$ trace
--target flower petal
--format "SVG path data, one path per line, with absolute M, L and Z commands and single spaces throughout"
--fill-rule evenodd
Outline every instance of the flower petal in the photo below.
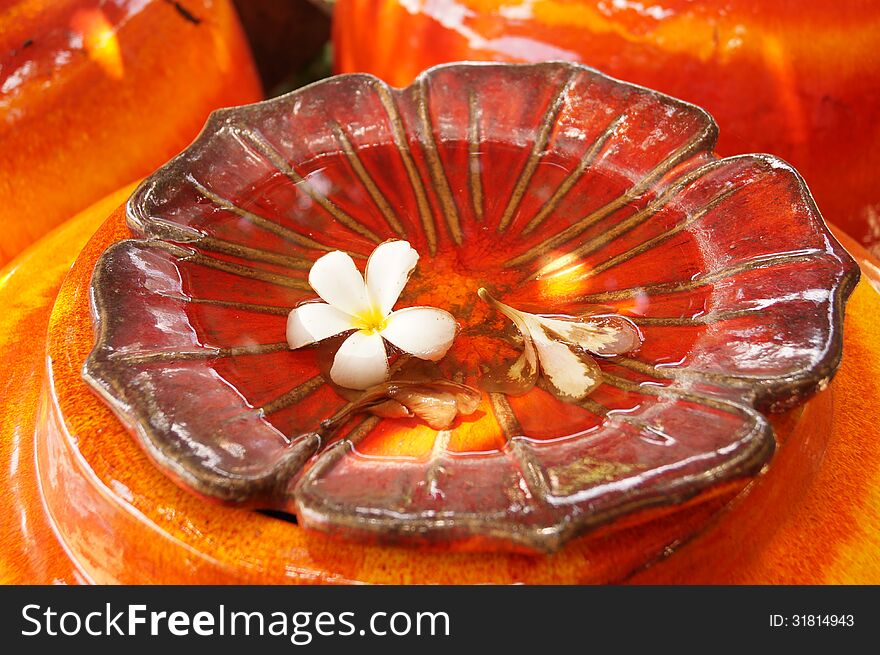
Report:
M 331 379 L 338 385 L 353 389 L 365 389 L 385 381 L 389 376 L 389 366 L 384 341 L 378 333 L 373 332 L 357 331 L 346 339 L 337 352 L 330 373 Z
M 526 315 L 525 320 L 531 333 L 545 379 L 554 387 L 558 395 L 570 400 L 579 400 L 584 398 L 600 384 L 600 368 L 588 355 L 578 355 L 565 343 L 556 340 L 548 336 L 540 322 L 531 315 Z
M 458 327 L 453 316 L 446 311 L 431 307 L 410 307 L 391 313 L 387 319 L 386 326 L 381 332 L 383 337 L 402 350 L 422 359 L 437 361 L 443 357 L 452 345 Z
M 301 305 L 293 309 L 288 316 L 287 329 L 287 340 L 291 349 L 296 349 L 339 334 L 347 330 L 356 329 L 352 316 L 328 304 L 315 302 Z
M 602 355 L 614 355 L 628 352 L 641 346 L 641 338 L 636 327 L 624 318 L 617 316 L 593 316 L 580 319 L 557 319 L 534 315 L 536 320 L 562 340 L 590 352 Z
M 406 241 L 396 240 L 380 244 L 369 257 L 366 269 L 366 280 L 369 296 L 373 304 L 379 308 L 384 316 L 390 313 L 407 281 L 419 258 L 417 251 Z
M 485 288 L 479 288 L 478 293 L 479 297 L 490 305 L 496 308 L 513 322 L 523 339 L 523 351 L 515 362 L 509 366 L 492 367 L 484 373 L 482 385 L 487 391 L 503 393 L 509 395 L 521 395 L 531 390 L 537 381 L 539 371 L 537 359 L 537 352 L 528 326 L 525 321 L 524 313 L 495 299 Z
M 376 405 L 369 407 L 368 411 L 373 414 L 385 418 L 410 418 L 414 416 L 414 413 L 404 405 L 394 400 L 387 400 Z
M 405 407 L 435 430 L 448 429 L 458 415 L 458 408 L 455 396 L 450 393 L 414 388 L 398 389 L 393 398 Z
M 369 312 L 370 304 L 363 278 L 349 255 L 340 251 L 334 251 L 324 255 L 317 260 L 312 267 L 309 274 L 309 284 L 323 300 L 337 309 L 352 315 L 363 314 Z

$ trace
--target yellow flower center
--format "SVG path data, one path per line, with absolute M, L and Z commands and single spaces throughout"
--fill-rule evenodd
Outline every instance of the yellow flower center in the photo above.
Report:
M 387 317 L 382 314 L 378 307 L 371 307 L 369 310 L 355 315 L 355 319 L 354 324 L 362 331 L 368 334 L 380 332 L 387 326 Z

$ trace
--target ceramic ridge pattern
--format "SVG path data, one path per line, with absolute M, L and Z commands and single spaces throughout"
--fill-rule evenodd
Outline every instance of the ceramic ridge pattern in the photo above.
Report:
M 92 286 L 97 341 L 83 375 L 114 409 L 158 465 L 182 485 L 223 502 L 293 511 L 302 525 L 358 538 L 411 543 L 448 542 L 480 548 L 511 547 L 550 552 L 580 533 L 646 507 L 674 504 L 733 485 L 759 472 L 773 454 L 773 434 L 762 412 L 794 407 L 827 382 L 840 362 L 844 302 L 858 279 L 858 268 L 827 230 L 801 178 L 788 165 L 766 154 L 717 159 L 711 152 L 718 128 L 701 109 L 574 64 L 456 64 L 429 69 L 408 89 L 393 89 L 367 74 L 334 77 L 273 100 L 214 113 L 195 144 L 145 181 L 128 202 L 128 221 L 138 238 L 111 245 L 96 266 Z M 603 384 L 577 405 L 561 403 L 540 387 L 520 397 L 486 393 L 477 413 L 438 433 L 413 420 L 356 416 L 328 441 L 319 426 L 346 404 L 323 382 L 314 352 L 287 350 L 283 325 L 290 308 L 315 296 L 306 282 L 310 264 L 328 250 L 345 250 L 361 267 L 376 243 L 404 237 L 423 255 L 400 303 L 432 305 L 454 313 L 463 329 L 442 365 L 449 376 L 476 385 L 482 365 L 516 350 L 503 319 L 481 306 L 475 290 L 486 285 L 498 299 L 537 314 L 576 314 L 600 303 L 632 320 L 643 331 L 644 345 L 626 356 L 599 358 Z

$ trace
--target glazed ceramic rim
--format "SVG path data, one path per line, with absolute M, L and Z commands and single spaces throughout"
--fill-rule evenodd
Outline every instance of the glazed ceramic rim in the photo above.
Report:
M 715 375 L 729 385 L 751 393 L 738 402 L 677 388 L 673 393 L 680 397 L 689 395 L 720 404 L 751 419 L 751 431 L 737 440 L 751 439 L 750 447 L 715 468 L 675 479 L 657 494 L 614 506 L 603 513 L 582 514 L 575 520 L 562 519 L 548 527 L 526 526 L 477 514 L 459 514 L 455 517 L 408 519 L 405 525 L 388 517 L 379 518 L 347 517 L 341 522 L 356 530 L 375 533 L 379 538 L 401 533 L 422 535 L 457 528 L 476 536 L 497 537 L 543 551 L 554 551 L 563 541 L 637 510 L 660 506 L 674 506 L 729 482 L 760 473 L 776 448 L 772 428 L 761 411 L 778 412 L 797 405 L 828 384 L 839 365 L 843 350 L 842 330 L 846 301 L 860 278 L 859 268 L 830 232 L 802 176 L 793 167 L 774 155 L 750 153 L 722 159 L 713 154 L 719 128 L 710 114 L 698 106 L 648 88 L 614 78 L 590 67 L 566 61 L 549 61 L 535 63 L 457 62 L 427 68 L 407 88 L 412 88 L 439 71 L 466 68 L 549 68 L 588 73 L 656 100 L 696 112 L 707 122 L 705 130 L 696 143 L 715 160 L 756 159 L 792 174 L 810 212 L 818 219 L 817 229 L 841 261 L 842 276 L 831 290 L 828 319 L 829 332 L 821 357 L 814 365 L 776 376 Z M 108 252 L 125 244 L 156 244 L 188 254 L 188 248 L 164 242 L 160 236 L 122 240 L 110 246 L 96 266 L 90 289 L 96 344 L 83 365 L 83 378 L 100 394 L 129 429 L 133 429 L 141 445 L 156 463 L 185 487 L 226 502 L 238 504 L 238 492 L 247 490 L 250 506 L 262 506 L 259 501 L 284 495 L 297 514 L 315 515 L 313 508 L 302 508 L 299 494 L 285 492 L 291 479 L 318 450 L 320 442 L 315 434 L 314 451 L 290 451 L 262 476 L 231 479 L 205 469 L 183 465 L 140 417 L 150 414 L 150 400 L 121 386 L 116 369 L 127 365 L 101 361 L 97 354 L 106 346 L 106 318 L 114 309 L 103 289 L 102 263 Z M 375 76 L 357 72 L 320 80 L 283 95 L 247 105 L 215 110 L 191 145 L 141 182 L 126 204 L 126 219 L 131 230 L 144 234 L 145 202 L 152 192 L 182 174 L 188 157 L 229 122 L 246 122 L 253 112 L 283 104 L 325 83 L 364 79 L 386 89 L 394 88 Z M 347 436 L 323 452 L 327 458 L 336 448 L 341 455 L 354 446 Z M 682 371 L 667 374 L 672 382 L 695 376 L 692 372 Z M 303 473 L 295 486 L 298 493 L 317 467 Z M 337 504 L 321 498 L 322 507 L 332 510 Z M 758 264 L 748 270 L 763 268 Z

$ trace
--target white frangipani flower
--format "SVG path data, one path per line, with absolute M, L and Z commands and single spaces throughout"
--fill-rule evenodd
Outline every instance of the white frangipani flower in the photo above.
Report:
M 387 380 L 390 374 L 385 340 L 403 351 L 422 359 L 436 361 L 442 358 L 450 348 L 456 333 L 457 325 L 452 315 L 443 310 L 431 307 L 413 307 L 392 311 L 420 256 L 407 241 L 393 240 L 379 245 L 369 257 L 366 268 L 366 282 L 349 255 L 340 251 L 334 251 L 320 257 L 310 269 L 309 284 L 325 303 L 316 302 L 300 305 L 290 312 L 287 325 L 287 340 L 292 350 L 303 347 L 351 330 L 357 330 L 342 343 L 336 354 L 330 372 L 331 380 L 344 388 L 365 389 Z

